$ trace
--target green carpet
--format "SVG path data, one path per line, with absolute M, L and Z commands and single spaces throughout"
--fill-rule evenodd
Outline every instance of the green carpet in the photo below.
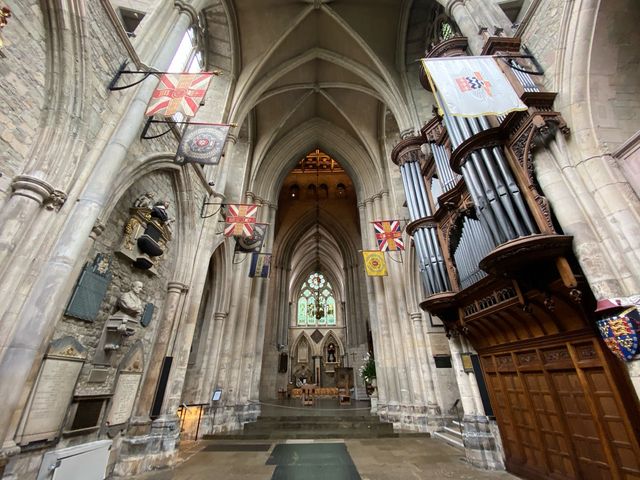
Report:
M 345 444 L 339 443 L 312 443 L 310 444 L 277 444 L 267 461 L 267 465 L 277 465 L 271 480 L 362 480 L 349 454 Z

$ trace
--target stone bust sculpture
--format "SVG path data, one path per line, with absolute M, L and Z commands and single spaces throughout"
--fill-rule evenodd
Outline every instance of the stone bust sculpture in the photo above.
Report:
M 118 311 L 116 313 L 117 316 L 119 313 L 124 314 L 133 320 L 137 320 L 144 307 L 142 300 L 137 296 L 143 291 L 143 283 L 139 281 L 134 281 L 131 286 L 131 290 L 122 294 L 118 299 L 117 304 Z

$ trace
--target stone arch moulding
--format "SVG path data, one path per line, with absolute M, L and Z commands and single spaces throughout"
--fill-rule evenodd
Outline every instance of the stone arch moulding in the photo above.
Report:
M 339 354 L 343 356 L 346 352 L 344 345 L 337 334 L 332 329 L 325 333 L 324 337 L 319 346 L 320 355 L 324 355 L 325 349 L 329 343 L 334 342 L 337 348 Z M 339 355 L 335 355 L 338 359 Z
M 371 167 L 375 162 L 358 142 L 346 132 L 329 122 L 314 117 L 286 135 L 274 145 L 251 173 L 249 185 L 249 190 L 274 203 L 277 201 L 279 191 L 286 176 L 300 158 L 315 148 L 322 148 L 326 153 L 339 160 L 341 165 L 347 172 L 354 183 L 358 197 L 363 198 L 373 195 L 383 189 L 386 184 L 385 180 L 377 169 Z M 285 157 L 288 161 L 283 165 Z
M 134 163 L 130 162 L 119 177 L 120 181 L 115 185 L 103 211 L 100 215 L 99 219 L 108 219 L 120 199 L 128 189 L 143 177 L 151 173 L 163 171 L 171 175 L 176 202 L 174 209 L 176 217 L 174 236 L 174 240 L 176 247 L 176 272 L 174 276 L 175 281 L 188 284 L 191 266 L 187 259 L 191 258 L 195 255 L 197 246 L 194 242 L 187 241 L 189 233 L 196 230 L 195 219 L 197 215 L 197 208 L 195 204 L 195 200 L 189 193 L 193 191 L 192 180 L 186 169 L 196 167 L 192 165 L 180 166 L 173 162 L 175 154 L 171 152 L 163 152 L 149 155 Z
M 308 357 L 308 363 L 311 364 L 311 358 L 315 355 L 317 355 L 317 346 L 315 342 L 309 337 L 305 331 L 301 331 L 292 346 L 290 350 L 290 355 L 292 363 L 298 363 L 297 356 L 298 348 L 303 340 L 304 338 L 307 343 L 309 348 Z

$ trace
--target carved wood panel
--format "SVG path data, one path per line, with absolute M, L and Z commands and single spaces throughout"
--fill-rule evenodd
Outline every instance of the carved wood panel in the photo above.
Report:
M 503 440 L 507 469 L 526 478 L 589 479 L 617 478 L 624 479 L 640 478 L 640 449 L 638 433 L 632 426 L 635 419 L 631 417 L 637 410 L 636 400 L 625 382 L 619 383 L 616 360 L 603 349 L 598 339 L 594 336 L 590 338 L 554 340 L 527 348 L 526 343 L 506 351 L 481 355 L 491 399 Z

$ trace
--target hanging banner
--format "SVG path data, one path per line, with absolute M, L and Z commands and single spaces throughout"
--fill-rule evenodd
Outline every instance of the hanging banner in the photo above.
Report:
M 453 57 L 426 59 L 422 60 L 423 66 L 431 83 L 440 94 L 440 100 L 445 104 L 438 106 L 452 115 L 464 117 L 474 117 L 486 115 L 503 115 L 512 111 L 522 111 L 527 110 L 527 106 L 520 100 L 511 84 L 497 64 L 495 59 L 490 56 L 480 56 L 476 57 Z
M 400 251 L 404 250 L 404 242 L 402 238 L 402 232 L 399 220 L 385 220 L 383 221 L 376 221 L 372 222 L 374 226 L 376 240 L 377 240 L 378 249 L 383 252 L 388 251 Z
M 236 237 L 236 251 L 243 253 L 259 252 L 261 250 L 266 233 L 268 228 L 268 224 L 260 223 L 255 223 L 252 235 L 245 237 Z
M 215 125 L 197 124 L 187 126 L 179 145 L 175 159 L 177 163 L 186 163 L 191 162 L 206 165 L 217 165 L 220 161 L 222 153 L 229 131 L 230 125 Z
M 265 278 L 269 277 L 271 260 L 272 254 L 253 253 L 252 256 L 249 277 L 258 278 Z
M 228 237 L 235 236 L 249 237 L 253 235 L 258 209 L 258 205 L 227 204 L 226 226 L 223 234 Z
M 640 313 L 635 305 L 615 316 L 596 321 L 600 334 L 608 348 L 620 359 L 626 361 L 631 361 L 638 351 L 638 335 L 637 330 L 640 319 Z
M 383 253 L 374 249 L 373 251 L 363 251 L 364 262 L 367 275 L 370 276 L 387 276 L 387 272 L 386 261 Z
M 209 72 L 202 72 L 193 74 L 187 73 L 165 74 L 161 75 L 158 85 L 153 93 L 146 111 L 144 115 L 149 116 L 160 115 L 166 117 L 171 117 L 177 113 L 181 113 L 187 117 L 194 117 L 206 93 L 213 73 Z

